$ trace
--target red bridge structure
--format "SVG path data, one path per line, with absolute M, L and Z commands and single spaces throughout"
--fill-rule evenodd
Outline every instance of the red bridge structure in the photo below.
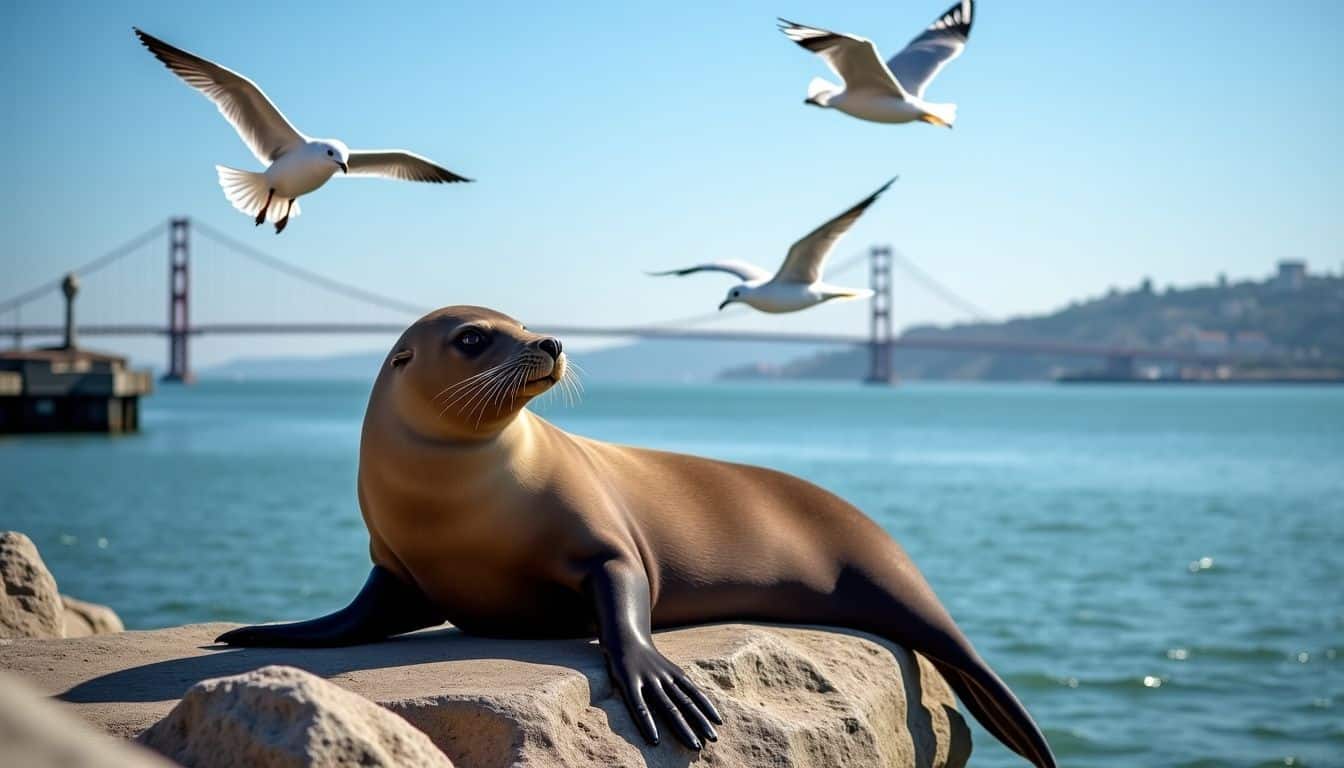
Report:
M 85 279 L 165 238 L 168 244 L 167 323 L 122 321 L 108 317 L 79 325 L 81 336 L 164 336 L 169 344 L 164 382 L 191 382 L 190 351 L 191 340 L 207 336 L 400 334 L 410 317 L 422 315 L 428 308 L 339 281 L 272 256 L 202 223 L 175 217 L 68 273 Z M 868 334 L 774 332 L 699 328 L 692 326 L 718 316 L 708 316 L 662 324 L 590 326 L 559 323 L 529 323 L 532 329 L 561 336 L 626 337 L 631 338 L 763 342 L 867 347 L 870 360 L 867 382 L 884 384 L 894 382 L 894 356 L 902 350 L 934 350 L 1065 357 L 1104 360 L 1104 373 L 1117 378 L 1133 377 L 1137 360 L 1215 367 L 1249 361 L 1245 356 L 1229 354 L 1213 355 L 1171 348 L 1090 344 L 1062 340 L 931 334 L 894 336 L 892 322 L 893 267 L 900 267 L 910 279 L 968 315 L 984 320 L 985 314 L 886 245 L 878 245 L 827 270 L 833 277 L 867 262 L 873 291 Z M 402 319 L 370 322 L 302 322 L 192 321 L 192 232 L 199 233 L 215 247 L 326 292 L 400 315 Z M 0 334 L 9 335 L 17 348 L 25 337 L 60 337 L 66 330 L 60 322 L 22 322 L 23 308 L 60 294 L 63 276 L 0 301 Z M 125 305 L 129 300 L 114 290 L 112 299 Z M 137 271 L 136 282 L 143 283 L 143 270 Z

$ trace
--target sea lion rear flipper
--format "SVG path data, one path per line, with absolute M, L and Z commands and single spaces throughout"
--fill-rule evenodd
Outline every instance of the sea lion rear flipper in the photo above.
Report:
M 1056 762 L 1047 742 L 1030 716 L 1008 687 L 984 663 L 977 660 L 965 665 L 957 665 L 930 659 L 973 716 L 997 739 L 1039 768 L 1055 768 Z
M 291 623 L 248 626 L 229 631 L 216 638 L 216 642 L 239 646 L 262 647 L 328 647 L 361 644 L 442 623 L 445 619 L 435 606 L 416 588 L 407 584 L 385 569 L 374 566 L 364 586 L 348 606 L 338 611 L 316 619 Z
M 898 567 L 910 561 L 901 551 L 873 549 L 875 567 L 845 569 L 837 583 L 829 604 L 846 608 L 842 614 L 832 617 L 842 624 L 880 635 L 922 655 L 933 663 L 968 711 L 993 736 L 1038 768 L 1055 768 L 1056 762 L 1046 739 L 1026 708 L 976 651 L 935 596 L 926 581 L 911 567 Z
M 701 738 L 716 741 L 717 735 L 711 723 L 722 724 L 722 718 L 712 704 L 676 664 L 665 658 L 654 646 L 651 635 L 650 593 L 647 577 L 643 570 L 619 559 L 610 559 L 595 565 L 584 581 L 584 590 L 592 601 L 597 622 L 599 641 L 606 655 L 613 682 L 622 695 L 634 721 L 647 740 L 656 745 L 659 741 L 658 731 L 647 700 L 651 700 L 686 747 L 698 750 L 702 748 Z

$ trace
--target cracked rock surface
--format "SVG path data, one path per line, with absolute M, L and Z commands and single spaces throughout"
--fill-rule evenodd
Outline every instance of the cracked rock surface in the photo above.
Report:
M 697 683 L 725 716 L 719 739 L 697 755 L 666 737 L 658 747 L 644 744 L 607 675 L 603 658 L 594 642 L 578 640 L 526 641 L 471 637 L 451 628 L 427 630 L 376 644 L 334 649 L 242 649 L 213 645 L 213 637 L 236 625 L 206 624 L 63 640 L 16 640 L 0 645 L 0 666 L 70 705 L 73 712 L 106 731 L 130 738 L 156 725 L 200 680 L 241 675 L 271 665 L 293 666 L 392 711 L 418 730 L 458 768 L 502 768 L 506 766 L 825 766 L 960 767 L 970 756 L 970 735 L 949 688 L 930 664 L 899 647 L 865 634 L 827 628 L 746 624 L 707 625 L 655 633 L 656 645 Z

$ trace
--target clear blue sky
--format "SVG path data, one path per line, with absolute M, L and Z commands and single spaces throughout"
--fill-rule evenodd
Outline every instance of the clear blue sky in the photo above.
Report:
M 533 322 L 641 323 L 711 311 L 727 288 L 727 277 L 652 280 L 641 271 L 734 256 L 774 266 L 792 241 L 897 173 L 902 178 L 840 245 L 840 258 L 886 241 L 997 316 L 1040 311 L 1151 275 L 1159 285 L 1265 274 L 1280 257 L 1304 258 L 1316 269 L 1340 270 L 1344 192 L 1344 56 L 1336 40 L 1344 9 L 1338 2 L 1053 2 L 982 0 L 968 50 L 936 80 L 928 96 L 960 104 L 957 130 L 868 124 L 802 105 L 806 83 L 825 66 L 774 30 L 775 15 L 871 37 L 889 55 L 940 12 L 948 2 L 777 3 L 594 3 L 516 7 L 437 3 L 389 5 L 232 2 L 204 11 L 177 2 L 10 5 L 5 11 L 0 136 L 9 149 L 1 219 L 7 240 L 0 261 L 0 298 L 41 282 L 175 213 L 186 214 L 297 264 L 423 305 L 489 304 Z M 165 70 L 132 38 L 132 24 L 253 77 L 302 131 L 365 147 L 411 147 L 480 182 L 453 187 L 338 179 L 303 202 L 304 214 L 279 238 L 231 209 L 216 184 L 214 163 L 256 169 L 256 162 L 211 105 Z M 198 250 L 199 319 L 325 320 L 384 317 L 248 271 L 203 244 Z M 90 278 L 90 313 L 131 320 L 163 318 L 163 255 L 155 251 L 101 284 Z M 197 346 L 206 361 L 235 355 L 378 348 L 387 340 L 231 339 Z M 850 303 L 783 317 L 740 314 L 737 327 L 860 331 L 866 307 Z M 898 282 L 897 323 L 954 322 L 959 314 L 919 288 Z M 113 344 L 159 362 L 162 344 Z

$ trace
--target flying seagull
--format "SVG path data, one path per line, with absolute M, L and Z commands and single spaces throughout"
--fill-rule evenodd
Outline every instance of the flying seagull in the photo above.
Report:
M 134 27 L 135 34 L 151 53 L 188 84 L 210 98 L 260 162 L 268 167 L 264 172 L 252 172 L 216 165 L 220 185 L 231 204 L 241 212 L 254 216 L 258 226 L 268 219 L 274 223 L 277 234 L 284 230 L 290 218 L 301 214 L 296 199 L 323 186 L 339 170 L 353 176 L 377 176 L 409 181 L 448 183 L 472 181 L 440 166 L 419 155 L 401 149 L 353 150 L 337 139 L 313 139 L 297 131 L 257 85 L 243 75 L 171 45 Z
M 651 273 L 655 276 L 677 275 L 681 276 L 704 271 L 726 272 L 744 281 L 729 291 L 727 297 L 719 306 L 720 311 L 732 303 L 743 303 L 765 313 L 782 313 L 798 311 L 834 299 L 856 299 L 872 296 L 872 290 L 845 288 L 824 283 L 822 277 L 825 261 L 837 243 L 865 211 L 897 178 L 893 178 L 860 202 L 822 225 L 791 246 L 778 272 L 772 276 L 766 271 L 752 264 L 736 260 L 712 262 L 682 269 Z
M 844 85 L 838 86 L 822 78 L 814 78 L 809 85 L 805 103 L 824 108 L 833 108 L 860 119 L 882 123 L 905 123 L 918 121 L 951 128 L 956 118 L 956 104 L 926 102 L 923 97 L 927 86 L 947 63 L 959 56 L 965 48 L 972 25 L 974 0 L 960 0 L 904 48 L 884 64 L 874 44 L 868 39 L 799 24 L 780 18 L 780 30 L 797 44 L 821 56 L 832 71 L 842 79 Z

